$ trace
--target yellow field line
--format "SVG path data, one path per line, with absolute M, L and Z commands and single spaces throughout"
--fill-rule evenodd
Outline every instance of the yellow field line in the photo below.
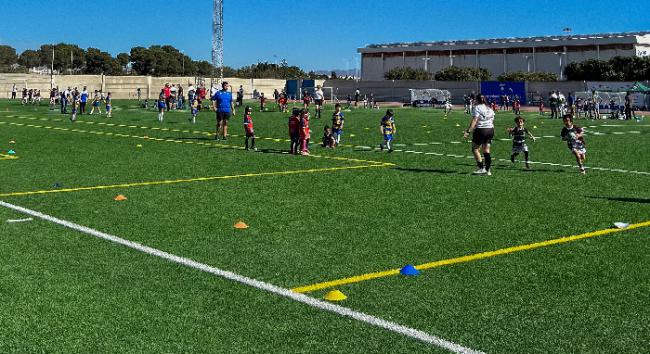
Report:
M 2 154 L 0 154 L 0 160 L 14 160 L 19 158 L 18 156 Z
M 650 221 L 647 221 L 631 225 L 623 229 L 616 229 L 612 228 L 554 239 L 545 241 L 522 245 L 505 248 L 493 251 L 484 252 L 453 258 L 418 265 L 414 267 L 419 270 L 424 270 L 449 265 L 462 263 L 484 259 L 507 254 L 523 251 L 536 249 L 549 246 L 572 242 L 593 237 L 626 231 L 650 226 Z M 392 269 L 390 270 L 371 273 L 335 280 L 329 281 L 293 288 L 292 291 L 300 293 L 306 293 L 338 286 L 351 284 L 381 278 L 398 275 L 401 269 Z
M 186 140 L 157 138 L 145 136 L 131 135 L 118 133 L 91 131 L 74 128 L 68 128 L 45 126 L 12 122 L 0 121 L 0 124 L 5 124 L 15 126 L 53 130 L 67 132 L 72 132 L 86 134 L 100 135 L 114 137 L 132 138 L 145 140 L 162 142 L 183 143 L 197 145 L 212 146 L 225 149 L 244 150 L 244 147 L 240 146 L 215 143 L 205 142 L 199 142 Z M 383 164 L 387 166 L 394 166 L 394 164 L 385 162 L 359 159 L 342 157 L 319 155 L 312 154 L 308 157 L 343 161 L 373 164 Z
M 143 186 L 164 185 L 195 182 L 252 177 L 286 175 L 310 173 L 336 171 L 362 169 L 376 167 L 388 167 L 388 165 L 382 164 L 374 164 L 372 165 L 366 165 L 322 168 L 282 171 L 255 173 L 251 173 L 232 175 L 203 177 L 184 179 L 156 181 L 127 183 L 122 184 L 104 185 L 83 187 L 59 189 L 30 191 L 20 192 L 15 192 L 0 194 L 0 197 L 8 197 L 62 193 L 82 191 L 137 187 Z

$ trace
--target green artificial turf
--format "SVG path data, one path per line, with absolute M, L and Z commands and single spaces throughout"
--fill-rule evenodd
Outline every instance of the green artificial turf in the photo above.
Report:
M 441 110 L 397 108 L 395 151 L 390 154 L 373 149 L 380 143 L 378 128 L 384 110 L 352 109 L 347 114 L 341 148 L 326 149 L 312 143 L 312 157 L 287 155 L 287 113 L 253 112 L 259 152 L 243 151 L 241 111 L 231 119 L 231 139 L 214 142 L 214 113 L 201 111 L 197 125 L 188 124 L 188 111 L 166 113 L 165 123 L 157 123 L 156 111 L 139 109 L 134 101 L 116 101 L 114 117 L 80 115 L 78 123 L 44 106 L 20 106 L 18 102 L 0 101 L 0 154 L 14 148 L 18 159 L 0 160 L 0 194 L 235 175 L 225 179 L 0 197 L 0 199 L 204 263 L 287 288 L 440 260 L 604 229 L 616 221 L 637 223 L 650 220 L 650 175 L 632 172 L 650 172 L 650 122 L 576 121 L 587 128 L 587 167 L 602 168 L 580 176 L 560 134 L 562 122 L 526 112 L 527 126 L 539 140 L 528 143 L 534 163 L 530 170 L 509 161 L 511 143 L 504 129 L 514 124 L 512 112 L 497 112 L 493 176 L 474 176 L 469 144 L 461 138 L 469 117 L 455 110 L 446 120 Z M 5 219 L 25 217 L 0 208 L 2 294 L 0 350 L 24 352 L 172 352 L 442 352 L 417 341 L 148 256 L 41 220 L 8 225 Z M 427 270 L 414 278 L 390 277 L 337 287 L 350 297 L 342 305 L 427 332 L 474 349 L 497 353 L 576 352 L 644 353 L 650 344 L 649 227 L 533 250 Z M 333 110 L 328 105 L 321 119 L 312 118 L 312 141 L 317 142 Z M 242 220 L 251 228 L 235 231 L 232 224 Z M 119 193 L 129 198 L 121 203 L 112 200 Z M 327 290 L 309 293 L 320 298 Z

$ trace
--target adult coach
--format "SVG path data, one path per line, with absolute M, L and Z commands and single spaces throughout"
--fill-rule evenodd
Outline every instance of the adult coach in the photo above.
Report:
M 320 85 L 317 85 L 315 92 L 314 90 L 313 98 L 315 103 L 316 109 L 316 114 L 317 118 L 321 119 L 321 112 L 324 100 L 324 93 Z
M 486 99 L 484 95 L 480 94 L 476 97 L 476 105 L 472 115 L 472 119 L 468 128 L 464 133 L 465 140 L 472 134 L 472 150 L 478 169 L 472 174 L 481 175 L 491 175 L 490 169 L 492 161 L 490 151 L 490 147 L 494 134 L 494 121 L 495 113 L 486 103 Z M 481 151 L 483 154 L 484 159 L 482 158 Z
M 222 90 L 216 91 L 212 97 L 212 109 L 216 111 L 216 117 L 217 123 L 216 127 L 215 140 L 218 140 L 220 135 L 224 141 L 227 140 L 227 135 L 228 121 L 234 112 L 234 106 L 232 94 L 229 90 L 229 83 L 224 81 L 222 84 Z

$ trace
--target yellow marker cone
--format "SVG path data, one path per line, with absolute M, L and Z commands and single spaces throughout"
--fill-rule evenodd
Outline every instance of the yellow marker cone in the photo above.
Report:
M 533 126 L 534 129 L 537 129 L 537 126 Z
M 338 290 L 333 290 L 324 295 L 324 299 L 330 301 L 342 301 L 348 298 L 347 297 L 347 296 L 340 291 Z
M 236 229 L 246 229 L 250 227 L 245 223 L 241 221 L 240 221 L 236 223 L 235 223 L 233 227 Z
M 350 134 L 349 137 L 355 137 L 355 134 Z
M 9 144 L 15 144 L 15 142 L 16 141 L 13 140 L 9 141 Z
M 142 144 L 137 144 L 136 147 L 138 148 L 142 148 Z
M 116 201 L 123 201 L 128 199 L 123 195 L 119 194 L 121 195 L 117 195 L 114 199 Z
M 454 126 L 459 127 L 460 127 L 460 124 L 457 124 Z

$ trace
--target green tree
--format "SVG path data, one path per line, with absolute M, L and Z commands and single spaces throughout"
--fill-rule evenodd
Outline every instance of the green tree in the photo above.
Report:
M 119 53 L 116 57 L 116 59 L 119 65 L 120 65 L 123 67 L 128 65 L 130 61 L 130 59 L 129 54 L 125 53 Z
M 437 72 L 434 76 L 436 80 L 441 81 L 485 81 L 490 80 L 491 76 L 490 72 L 487 69 L 481 68 L 458 67 L 452 66 Z
M 7 45 L 0 45 L 0 66 L 10 66 L 17 63 L 18 57 L 15 48 L 12 47 Z
M 31 68 L 40 66 L 41 60 L 40 62 L 40 57 L 38 52 L 34 50 L 25 50 L 25 51 L 21 53 L 18 59 L 18 63 L 26 68 Z
M 515 72 L 504 73 L 498 76 L 497 79 L 499 81 L 557 81 L 558 79 L 557 74 L 548 72 L 523 72 L 519 71 Z
M 384 74 L 384 77 L 388 80 L 431 80 L 432 75 L 426 71 L 422 69 L 416 69 L 409 67 L 397 67 L 399 68 L 394 68 Z

